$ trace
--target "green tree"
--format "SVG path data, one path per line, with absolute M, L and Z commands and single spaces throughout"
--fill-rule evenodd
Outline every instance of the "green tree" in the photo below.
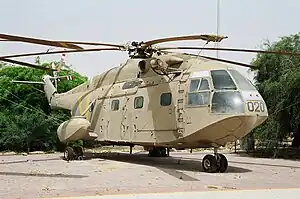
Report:
M 57 127 L 64 121 L 68 119 L 70 115 L 70 111 L 60 110 L 51 110 L 45 96 L 42 85 L 20 84 L 12 83 L 12 80 L 33 81 L 41 81 L 41 77 L 48 72 L 31 68 L 19 67 L 13 65 L 3 64 L 0 63 L 0 150 L 5 150 L 24 151 L 29 149 L 32 150 L 51 150 L 57 148 L 60 144 L 58 141 L 56 134 Z M 87 78 L 72 70 L 64 70 L 59 71 L 58 75 L 71 75 L 75 77 L 74 81 L 61 80 L 58 84 L 58 89 L 61 93 L 69 90 L 86 81 L 87 81 Z M 43 63 L 39 60 L 38 62 L 43 66 L 50 67 L 52 63 Z
M 298 56 L 267 54 L 258 54 L 256 58 L 253 61 L 252 65 L 254 66 L 253 70 L 257 70 L 257 73 L 255 77 L 257 88 L 264 98 L 268 107 L 269 117 L 266 123 L 253 131 L 255 137 L 265 141 L 267 144 L 267 148 L 271 149 L 276 148 L 281 141 L 285 138 L 292 135 L 294 137 L 292 147 L 300 147 L 300 68 L 300 57 Z M 300 32 L 289 36 L 281 37 L 279 41 L 271 43 L 270 41 L 264 42 L 262 46 L 264 50 L 279 51 L 300 52 Z

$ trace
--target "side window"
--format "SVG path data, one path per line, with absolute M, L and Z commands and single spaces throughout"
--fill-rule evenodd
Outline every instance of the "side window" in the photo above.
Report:
M 197 91 L 198 87 L 199 87 L 200 79 L 193 79 L 192 81 L 191 79 L 189 90 L 189 92 Z
M 201 82 L 199 89 L 200 90 L 209 90 L 209 83 L 207 79 L 202 79 Z
M 208 79 L 204 78 L 200 78 L 198 79 L 194 79 L 190 81 L 188 96 L 188 100 L 187 101 L 188 105 L 194 106 L 197 105 L 209 105 L 210 93 L 211 95 L 209 83 Z
M 134 102 L 134 107 L 135 109 L 139 109 L 143 107 L 144 98 L 141 96 L 137 97 L 135 97 Z
M 119 109 L 119 100 L 112 100 L 111 105 L 111 110 L 114 111 L 120 110 Z
M 162 95 L 161 93 L 160 100 L 160 105 L 163 106 L 169 106 L 170 105 L 172 100 L 172 96 L 171 93 L 163 93 Z

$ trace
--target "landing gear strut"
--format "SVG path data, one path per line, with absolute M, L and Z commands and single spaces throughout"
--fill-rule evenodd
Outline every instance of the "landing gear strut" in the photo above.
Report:
M 153 148 L 149 150 L 149 152 L 148 156 L 153 157 L 168 157 L 169 155 L 169 149 L 167 149 L 163 147 L 153 147 Z
M 202 167 L 205 172 L 212 173 L 218 172 L 223 173 L 227 170 L 228 164 L 228 162 L 225 156 L 224 155 L 217 152 L 217 148 L 214 148 L 214 155 L 211 155 L 209 154 L 204 157 L 202 161 Z
M 83 148 L 81 147 L 75 147 L 73 148 L 69 146 L 67 147 L 66 148 L 64 152 L 64 159 L 68 161 L 75 160 L 83 160 Z

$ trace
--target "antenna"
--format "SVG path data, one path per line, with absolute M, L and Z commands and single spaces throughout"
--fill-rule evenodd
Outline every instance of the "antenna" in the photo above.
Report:
M 217 0 L 217 35 L 219 35 L 220 29 L 220 0 Z M 216 55 L 218 59 L 219 57 L 219 50 L 216 50 Z M 216 42 L 215 45 L 216 48 L 219 48 L 219 42 Z

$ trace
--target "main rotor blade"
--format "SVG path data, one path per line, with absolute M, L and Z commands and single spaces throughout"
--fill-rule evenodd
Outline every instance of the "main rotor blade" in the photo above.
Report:
M 87 45 L 92 45 L 96 46 L 98 45 L 105 46 L 116 47 L 121 48 L 125 48 L 125 47 L 124 45 L 112 44 L 105 43 L 93 42 L 88 42 L 72 41 L 58 41 L 61 42 L 76 44 Z
M 200 40 L 198 39 L 204 40 L 210 42 L 220 42 L 224 39 L 228 38 L 227 36 L 211 35 L 206 34 L 202 35 L 193 35 L 187 36 L 171 37 L 158 39 L 145 42 L 144 43 L 143 45 L 145 46 L 149 46 L 160 43 L 176 41 L 191 40 Z
M 89 45 L 98 46 L 96 45 L 104 46 L 117 47 L 121 48 L 125 48 L 125 45 L 111 44 L 106 43 L 92 42 L 88 42 L 72 41 L 54 41 L 57 42 L 61 43 L 74 44 Z M 14 40 L 0 39 L 0 42 L 14 42 Z M 82 48 L 80 47 L 80 49 L 84 49 Z
M 57 70 L 51 68 L 47 68 L 37 65 L 25 62 L 23 62 L 15 60 L 8 59 L 2 58 L 0 58 L 0 61 L 11 63 L 17 64 L 30 67 L 33 68 L 44 70 L 48 70 L 55 71 Z
M 55 41 L 40 39 L 32 38 L 28 37 L 24 37 L 12 35 L 4 34 L 0 34 L 0 38 L 5 39 L 11 41 L 15 41 L 28 43 L 44 45 L 51 46 L 66 48 L 75 49 L 83 49 L 82 47 L 75 45 L 71 43 Z
M 9 42 L 16 41 L 32 43 L 45 45 L 52 46 L 62 47 L 66 48 L 77 49 L 85 49 L 81 47 L 73 44 L 86 45 L 91 45 L 98 46 L 96 45 L 104 46 L 117 47 L 121 48 L 125 48 L 125 46 L 124 45 L 112 44 L 107 43 L 91 42 L 72 41 L 56 41 L 50 40 L 38 39 L 26 37 L 24 37 L 9 35 L 0 34 L 0 38 L 4 38 L 2 39 L 0 39 L 0 42 L 3 41 Z
M 165 50 L 178 49 L 195 50 L 214 50 L 227 51 L 244 52 L 260 53 L 269 54 L 289 55 L 300 56 L 300 54 L 299 52 L 293 53 L 294 52 L 280 51 L 266 51 L 262 50 L 246 49 L 227 48 L 215 48 L 197 47 L 162 47 L 158 49 L 161 50 Z
M 117 51 L 121 51 L 121 49 L 119 48 L 94 48 L 96 49 L 91 49 L 73 50 L 63 50 L 59 51 L 45 52 L 25 53 L 21 54 L 17 54 L 4 56 L 0 56 L 0 60 L 3 59 L 9 58 L 24 57 L 32 56 L 45 55 L 55 54 L 68 53 L 86 52 L 107 51 L 105 50 L 110 51 L 116 50 Z
M 193 56 L 198 57 L 200 57 L 208 59 L 222 62 L 231 64 L 238 65 L 251 68 L 253 67 L 252 65 L 243 63 L 242 62 L 238 62 L 224 59 L 217 58 L 208 56 L 204 56 L 190 53 L 182 53 L 184 54 Z M 169 53 L 173 53 L 175 52 L 167 51 L 163 51 Z
M 232 64 L 238 65 L 250 68 L 251 68 L 254 66 L 240 62 L 233 61 L 224 59 L 217 58 L 208 56 L 201 56 L 200 54 L 199 58 L 200 57 L 212 60 L 223 62 L 227 63 Z M 197 56 L 196 54 L 195 56 Z

